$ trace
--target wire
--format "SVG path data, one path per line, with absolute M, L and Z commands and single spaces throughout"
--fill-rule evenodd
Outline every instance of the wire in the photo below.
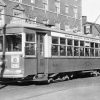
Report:
M 5 15 L 6 16 L 18 18 L 31 21 L 44 25 L 46 25 L 40 22 L 36 21 L 35 21 L 31 18 L 27 18 L 29 17 L 25 18 L 12 15 L 4 14 L 3 14 L 0 13 L 0 15 Z
M 100 17 L 100 16 L 99 14 L 94 22 L 95 24 L 97 21 Z

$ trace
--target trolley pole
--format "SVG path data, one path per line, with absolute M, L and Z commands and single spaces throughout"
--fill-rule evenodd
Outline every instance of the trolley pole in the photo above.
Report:
M 3 50 L 2 59 L 1 72 L 1 78 L 2 80 L 5 68 L 5 46 L 6 48 L 5 44 L 6 45 L 5 41 L 6 37 L 5 38 L 6 34 L 5 36 L 6 32 L 6 28 L 7 24 L 5 24 L 3 28 Z

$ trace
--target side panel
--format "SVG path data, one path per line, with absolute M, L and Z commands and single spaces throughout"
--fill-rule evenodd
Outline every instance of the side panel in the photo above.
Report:
M 13 54 L 13 55 L 7 55 L 5 56 L 5 68 L 3 73 L 3 77 L 8 77 L 8 78 L 20 78 L 20 77 L 24 77 L 24 61 L 23 58 L 21 54 L 17 55 L 17 54 Z M 2 60 L 1 60 L 2 56 L 0 57 L 0 63 Z M 1 70 L 1 69 L 0 69 Z M 0 71 L 1 72 L 1 71 Z
M 30 75 L 38 74 L 37 73 L 37 59 L 35 58 L 25 58 L 24 61 L 24 66 L 25 64 L 24 68 L 25 76 Z
M 48 62 L 49 64 L 48 63 L 49 67 L 49 73 L 53 73 L 64 72 L 74 71 L 85 70 L 96 69 L 100 69 L 100 58 L 94 58 L 96 59 L 92 58 L 50 58 Z

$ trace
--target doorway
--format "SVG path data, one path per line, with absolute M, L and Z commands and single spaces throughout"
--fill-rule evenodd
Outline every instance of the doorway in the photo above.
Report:
M 45 64 L 44 51 L 44 38 L 45 34 L 43 33 L 39 33 L 41 32 L 37 33 L 37 74 L 40 74 L 45 73 Z

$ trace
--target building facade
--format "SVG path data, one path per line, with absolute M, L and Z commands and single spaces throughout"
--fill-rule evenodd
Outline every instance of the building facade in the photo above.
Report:
M 87 17 L 86 16 L 82 16 L 82 22 L 83 28 L 83 32 L 85 35 L 98 36 L 100 37 L 100 25 L 92 22 L 88 22 L 87 19 Z
M 56 28 L 60 30 L 66 30 L 64 31 L 70 30 L 74 30 L 81 31 L 82 22 L 81 13 L 81 0 L 1 0 L 0 3 L 0 8 L 1 16 L 0 14 L 1 19 L 0 20 L 2 26 L 5 22 L 6 24 L 10 23 L 13 23 L 19 20 L 22 21 L 24 19 L 29 23 L 35 23 L 43 25 L 46 25 L 50 27 Z

